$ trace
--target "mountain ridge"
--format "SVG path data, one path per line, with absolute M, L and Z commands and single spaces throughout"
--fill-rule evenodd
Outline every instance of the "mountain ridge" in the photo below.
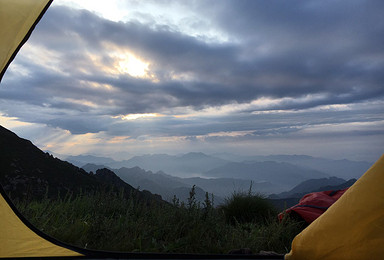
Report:
M 328 178 L 312 179 L 306 180 L 300 183 L 291 189 L 292 190 L 287 191 L 277 194 L 272 194 L 268 197 L 273 198 L 300 198 L 304 195 L 308 193 L 317 191 L 324 190 L 325 187 L 329 187 L 330 189 L 334 189 L 334 188 L 347 182 L 346 180 L 340 178 L 334 177 L 330 177 Z
M 110 168 L 118 169 L 122 167 L 130 168 L 136 166 L 153 172 L 162 171 L 166 172 L 171 175 L 181 177 L 202 176 L 205 172 L 232 162 L 242 163 L 247 162 L 260 162 L 273 161 L 277 163 L 288 163 L 307 170 L 323 172 L 328 176 L 334 176 L 345 179 L 359 178 L 373 163 L 362 161 L 353 161 L 345 159 L 339 160 L 328 159 L 306 155 L 278 155 L 256 156 L 249 156 L 235 155 L 228 153 L 224 153 L 209 155 L 199 152 L 192 152 L 179 155 L 157 154 L 149 154 L 131 157 L 129 160 L 117 161 L 113 163 L 104 165 Z M 210 164 L 204 164 L 198 161 L 189 160 L 193 156 L 211 160 Z M 97 164 L 104 164 L 100 161 L 94 160 L 89 163 Z M 80 167 L 89 162 L 84 160 Z M 75 155 L 73 159 L 77 159 Z
M 176 176 L 189 176 L 192 174 L 199 174 L 208 169 L 211 169 L 224 164 L 228 162 L 227 161 L 207 155 L 203 153 L 197 153 L 192 152 L 176 156 L 177 155 L 157 154 L 135 156 L 127 160 L 119 161 L 120 162 L 106 164 L 106 166 L 114 169 L 118 169 L 123 167 L 130 168 L 137 166 L 144 169 L 149 170 L 153 172 L 162 171 L 166 172 L 168 174 Z

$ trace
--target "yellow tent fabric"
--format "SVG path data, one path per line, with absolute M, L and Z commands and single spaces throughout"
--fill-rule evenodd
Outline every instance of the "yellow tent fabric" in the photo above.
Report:
M 44 257 L 81 256 L 83 255 L 49 241 L 30 229 L 16 214 L 2 194 L 0 196 L 0 258 L 21 257 Z M 0 0 L 0 80 L 8 66 L 22 45 L 27 39 L 41 16 L 52 1 L 46 0 Z
M 81 254 L 63 247 L 57 245 L 41 237 L 24 224 L 15 213 L 9 205 L 2 195 L 0 195 L 0 258 L 21 257 L 43 257 L 82 256 Z
M 346 259 L 350 260 L 357 259 L 384 259 L 384 154 L 345 194 L 322 215 L 298 235 L 293 239 L 291 252 L 285 256 L 286 260 L 318 259 L 325 260 L 334 259 L 341 260 Z
M 0 81 L 9 64 L 16 54 L 18 50 L 28 37 L 30 33 L 44 11 L 49 5 L 51 1 L 47 0 L 0 0 Z

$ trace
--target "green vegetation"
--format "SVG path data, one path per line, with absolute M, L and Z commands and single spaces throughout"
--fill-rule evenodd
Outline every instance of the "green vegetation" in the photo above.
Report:
M 227 221 L 228 222 L 233 224 L 238 223 L 249 223 L 249 222 L 266 224 L 270 221 L 271 217 L 276 216 L 278 213 L 274 207 L 269 202 L 265 197 L 260 194 L 252 194 L 252 185 L 247 193 L 241 192 L 235 192 L 230 198 L 226 199 L 226 202 L 220 208 L 223 212 Z
M 251 204 L 247 204 L 243 201 L 237 202 L 237 193 L 228 201 L 227 205 L 219 208 L 214 207 L 212 198 L 207 194 L 204 202 L 200 204 L 195 200 L 194 186 L 190 193 L 190 197 L 186 203 L 181 202 L 175 197 L 172 204 L 153 202 L 154 203 L 141 202 L 123 194 L 100 192 L 93 194 L 83 194 L 55 199 L 45 198 L 41 200 L 27 201 L 18 200 L 15 204 L 24 215 L 36 226 L 44 232 L 62 241 L 81 247 L 103 250 L 116 251 L 145 252 L 180 253 L 228 253 L 231 249 L 242 248 L 250 248 L 254 253 L 261 250 L 274 251 L 280 253 L 286 253 L 290 248 L 291 241 L 300 230 L 300 226 L 297 222 L 287 219 L 279 223 L 276 216 L 262 214 L 265 200 L 259 197 L 249 194 L 241 199 L 252 200 Z M 240 208 L 245 206 L 249 208 L 254 206 L 258 209 L 245 218 L 234 216 L 237 221 L 228 221 L 228 210 L 229 206 L 237 203 L 241 203 Z M 248 214 L 243 207 L 241 214 Z M 257 207 L 258 203 L 263 204 L 261 208 Z

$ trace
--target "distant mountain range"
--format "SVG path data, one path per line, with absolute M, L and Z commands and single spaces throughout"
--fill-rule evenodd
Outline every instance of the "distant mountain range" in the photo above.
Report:
M 302 167 L 311 169 L 319 171 L 325 173 L 329 176 L 336 176 L 340 178 L 346 179 L 350 179 L 355 178 L 357 179 L 369 169 L 373 163 L 372 162 L 358 161 L 353 161 L 344 159 L 342 160 L 333 160 L 313 157 L 305 155 L 271 155 L 269 156 L 255 156 L 251 157 L 251 160 L 256 161 L 268 161 L 283 162 L 288 163 Z
M 228 162 L 228 161 L 204 154 L 205 153 L 198 153 L 193 152 L 185 154 L 177 156 L 173 155 L 161 154 L 144 155 L 132 157 L 131 159 L 120 161 L 116 161 L 110 158 L 93 156 L 89 155 L 70 156 L 65 159 L 79 167 L 89 164 L 104 165 L 110 168 L 117 169 L 125 167 L 127 168 L 138 167 L 154 172 L 163 171 L 171 175 L 189 177 L 195 175 L 201 175 L 202 172 L 223 165 Z
M 357 179 L 352 179 L 348 182 L 343 179 L 335 177 L 331 177 L 329 178 L 311 179 L 302 182 L 290 190 L 288 191 L 277 194 L 272 194 L 268 197 L 273 198 L 300 198 L 304 195 L 311 192 L 322 191 L 327 190 L 342 189 L 345 187 L 349 187 L 351 182 L 353 184 Z
M 201 153 L 189 153 L 176 156 L 175 155 L 159 154 L 136 156 L 128 160 L 118 161 L 106 157 L 86 156 L 71 156 L 66 159 L 80 168 L 88 163 L 103 165 L 113 169 L 138 167 L 155 172 L 162 171 L 174 176 L 182 177 L 205 176 L 225 177 L 238 178 L 244 176 L 240 178 L 255 179 L 243 175 L 247 175 L 258 172 L 260 174 L 268 174 L 268 171 L 274 172 L 284 168 L 295 173 L 297 181 L 294 185 L 305 179 L 335 176 L 344 179 L 359 178 L 373 164 L 370 162 L 343 160 L 334 160 L 314 157 L 303 155 L 281 155 L 259 156 L 242 156 L 225 153 L 217 154 L 214 156 Z M 233 168 L 232 172 L 227 171 L 218 172 L 227 167 Z M 243 174 L 237 169 L 245 169 Z M 258 176 L 255 180 L 261 180 Z
M 136 156 L 128 160 L 105 164 L 108 166 L 115 169 L 125 167 L 129 168 L 137 166 L 141 168 L 155 172 L 159 171 L 163 171 L 171 175 L 182 177 L 188 177 L 192 176 L 199 175 L 208 169 L 212 169 L 218 167 L 227 163 L 227 161 L 207 155 L 203 153 L 189 153 L 178 156 L 163 154 L 159 154 Z
M 86 156 L 73 156 L 69 158 L 72 162 L 83 163 L 93 161 L 93 169 L 88 165 L 87 171 L 95 172 L 98 168 L 105 167 L 112 169 L 128 183 L 134 186 L 140 186 L 153 192 L 161 194 L 164 198 L 168 198 L 170 193 L 174 193 L 173 189 L 180 187 L 189 188 L 196 185 L 203 190 L 223 198 L 230 196 L 234 191 L 247 190 L 253 181 L 253 190 L 264 194 L 279 193 L 290 190 L 300 183 L 312 179 L 322 179 L 334 176 L 341 179 L 359 178 L 371 165 L 366 162 L 358 162 L 346 160 L 332 160 L 302 155 L 282 155 L 260 156 L 233 156 L 229 154 L 217 154 L 213 156 L 202 153 L 189 153 L 178 156 L 163 154 L 136 156 L 126 161 L 115 161 L 109 158 Z M 122 172 L 118 170 L 122 168 L 131 169 L 137 167 L 148 174 L 135 175 L 122 177 Z M 185 197 L 188 193 L 178 195 Z M 160 182 L 160 178 L 166 179 Z M 99 167 L 94 165 L 99 163 Z M 201 178 L 190 176 L 200 176 Z
M 267 182 L 279 185 L 282 189 L 286 190 L 291 188 L 303 181 L 312 178 L 318 178 L 329 177 L 329 175 L 319 171 L 294 165 L 288 163 L 276 162 L 272 161 L 258 162 L 248 161 L 250 162 L 232 162 L 208 171 L 204 173 L 205 176 L 212 177 L 229 177 L 241 179 L 249 179 L 258 182 Z
M 106 157 L 102 157 L 90 155 L 79 155 L 77 156 L 68 156 L 66 159 L 66 161 L 70 162 L 76 166 L 81 167 L 87 163 L 92 164 L 96 162 L 101 165 L 105 165 L 113 163 L 117 162 L 116 161 L 110 158 Z

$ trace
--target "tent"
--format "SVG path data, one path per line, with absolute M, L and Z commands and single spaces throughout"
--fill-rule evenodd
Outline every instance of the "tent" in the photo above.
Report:
M 0 74 L 0 82 L 9 65 L 12 61 L 21 47 L 28 39 L 34 28 L 50 5 L 52 1 L 44 0 L 35 0 L 31 1 L 27 0 L 19 0 L 15 1 L 11 0 L 0 0 Z
M 74 250 L 72 250 L 65 245 L 57 241 L 46 236 L 31 225 L 22 216 L 13 206 L 13 205 L 5 194 L 3 189 L 1 188 L 0 203 L 0 228 L 1 232 L 0 239 L 0 257 L 26 257 L 69 256 L 81 256 L 82 254 Z
M 384 259 L 384 253 L 384 155 L 349 189 L 349 190 L 322 215 L 313 222 L 293 240 L 291 252 L 285 256 L 286 260 L 315 259 Z M 233 259 L 237 258 L 260 259 L 282 259 L 283 257 L 275 256 L 243 255 L 245 256 L 229 255 L 142 254 L 103 252 L 82 249 L 62 243 L 44 234 L 35 228 L 26 220 L 17 211 L 5 194 L 2 188 L 0 188 L 0 258 L 58 257 L 79 258 L 132 258 L 175 259 L 185 258 L 194 259 Z M 52 1 L 46 0 L 0 0 L 0 81 L 11 61 L 12 61 L 21 47 L 27 40 L 36 25 L 50 5 Z
M 287 214 L 289 215 L 293 213 L 298 217 L 304 221 L 309 224 L 311 223 L 320 216 L 333 204 L 343 195 L 348 188 L 340 190 L 334 190 L 315 192 L 307 194 L 300 199 L 299 203 L 289 208 L 282 212 L 277 216 L 281 222 Z
M 377 162 L 324 213 L 299 234 L 295 238 L 292 243 L 292 249 L 290 253 L 285 256 L 285 260 L 319 259 L 384 259 L 384 167 L 384 154 Z

